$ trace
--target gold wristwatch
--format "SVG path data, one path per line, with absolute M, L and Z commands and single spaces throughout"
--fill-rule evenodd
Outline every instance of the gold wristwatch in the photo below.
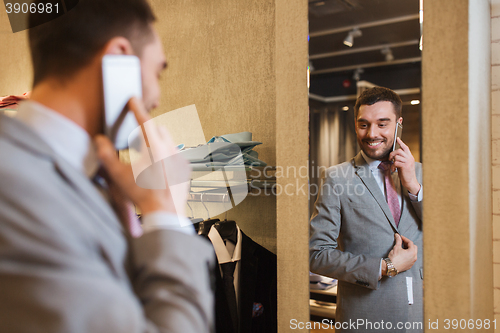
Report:
M 393 277 L 397 275 L 398 273 L 398 271 L 392 262 L 389 258 L 384 258 L 383 260 L 386 262 L 387 266 L 387 276 L 389 277 Z

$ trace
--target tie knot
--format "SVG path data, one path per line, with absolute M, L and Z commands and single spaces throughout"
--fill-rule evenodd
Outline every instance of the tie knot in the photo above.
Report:
M 378 168 L 384 171 L 390 170 L 391 164 L 393 164 L 389 161 L 384 161 L 379 164 Z
M 234 275 L 235 268 L 236 264 L 236 262 L 227 262 L 229 263 L 224 263 L 220 265 L 224 276 L 233 277 Z

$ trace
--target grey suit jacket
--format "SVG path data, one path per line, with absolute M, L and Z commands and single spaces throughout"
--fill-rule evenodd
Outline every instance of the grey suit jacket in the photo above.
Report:
M 397 228 L 384 196 L 362 155 L 358 155 L 350 161 L 327 169 L 325 180 L 310 223 L 310 268 L 312 272 L 338 279 L 338 288 L 336 321 L 343 323 L 360 319 L 372 322 L 391 322 L 392 328 L 391 332 L 422 332 L 422 329 L 397 330 L 397 323 L 423 322 L 422 295 L 422 202 L 411 202 L 406 189 L 402 186 L 402 212 L 400 222 Z M 392 278 L 384 277 L 379 282 L 380 261 L 387 256 L 395 243 L 394 238 L 395 232 L 406 236 L 418 246 L 418 259 L 410 270 L 403 272 Z M 344 325 L 342 332 L 381 332 L 371 326 L 360 326 L 354 331 L 352 326 Z M 409 306 L 406 277 L 412 277 L 414 304 Z M 422 182 L 422 170 L 420 162 L 415 164 L 417 180 Z
M 0 332 L 27 332 L 54 333 L 169 332 L 192 333 L 209 332 L 213 324 L 213 299 L 209 269 L 216 263 L 210 244 L 201 238 L 167 230 L 152 231 L 139 238 L 127 239 L 116 214 L 91 181 L 60 158 L 36 134 L 17 120 L 0 115 Z

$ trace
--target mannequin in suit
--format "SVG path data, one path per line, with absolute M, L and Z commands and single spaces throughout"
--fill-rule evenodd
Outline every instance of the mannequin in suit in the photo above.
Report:
M 422 165 L 415 162 L 408 147 L 398 138 L 401 148 L 392 152 L 396 122 L 402 123 L 400 97 L 388 88 L 375 87 L 364 91 L 356 102 L 355 115 L 357 139 L 362 151 L 351 160 L 327 169 L 321 195 L 317 200 L 310 224 L 310 266 L 312 272 L 339 279 L 337 302 L 336 323 L 336 332 L 378 332 L 382 329 L 372 324 L 383 321 L 387 326 L 381 331 L 408 332 L 423 332 L 422 289 L 422 187 Z M 399 215 L 393 213 L 388 200 L 390 184 L 384 183 L 388 174 L 394 186 L 393 193 L 398 195 Z M 390 173 L 378 172 L 381 161 L 392 162 Z M 359 326 L 348 325 L 361 319 Z M 405 323 L 412 323 L 410 329 L 404 327 Z M 397 326 L 399 322 L 403 323 L 402 327 Z
M 231 260 L 224 253 L 224 241 L 228 244 L 233 233 L 228 232 L 227 224 L 232 224 L 237 236 L 235 246 L 227 246 L 228 250 L 234 248 L 234 252 L 228 251 L 233 260 L 237 260 L 236 272 L 235 276 L 237 288 L 237 321 L 233 323 L 230 306 L 225 290 L 222 270 L 216 269 L 215 307 L 216 317 L 216 333 L 277 333 L 277 264 L 276 255 L 255 242 L 241 231 L 234 221 L 223 221 L 210 228 L 208 236 L 213 244 L 217 257 L 217 265 Z
M 0 332 L 44 332 L 141 333 L 150 332 L 209 333 L 214 325 L 213 300 L 210 279 L 215 260 L 209 243 L 196 236 L 193 228 L 183 228 L 179 222 L 187 218 L 177 213 L 170 191 L 142 189 L 135 184 L 131 168 L 119 161 L 113 145 L 103 134 L 103 103 L 101 62 L 104 54 L 135 54 L 141 59 L 143 100 L 133 99 L 128 103 L 140 125 L 149 119 L 148 111 L 157 106 L 160 94 L 159 75 L 166 66 L 161 42 L 152 25 L 155 18 L 147 2 L 143 0 L 84 0 L 59 18 L 29 30 L 29 38 L 34 70 L 34 85 L 30 101 L 21 104 L 16 119 L 0 116 L 0 276 Z M 126 207 L 125 203 L 138 205 L 142 213 L 143 235 L 137 238 L 129 230 L 129 222 L 118 208 Z M 104 169 L 109 177 L 99 187 L 94 180 L 99 168 Z M 112 193 L 119 193 L 124 204 L 120 206 Z

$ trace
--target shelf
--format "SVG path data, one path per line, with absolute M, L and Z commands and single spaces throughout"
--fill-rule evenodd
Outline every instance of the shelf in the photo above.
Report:
M 336 303 L 337 299 L 337 286 L 335 286 L 327 290 L 318 290 L 310 289 L 310 299 L 316 300 L 319 301 L 332 303 Z
M 332 303 L 329 303 L 310 299 L 310 315 L 324 318 L 335 319 L 336 311 L 336 304 Z
M 263 189 L 268 188 L 270 189 L 276 185 L 276 180 L 258 180 L 248 179 L 245 181 L 234 181 L 228 180 L 230 181 L 218 180 L 192 180 L 191 185 L 192 188 L 214 188 L 212 189 L 220 188 L 224 188 L 244 186 L 248 187 L 249 191 L 252 188 L 258 188 Z
M 332 296 L 336 296 L 337 295 L 337 291 L 338 287 L 336 284 L 335 286 L 331 288 L 326 290 L 322 290 L 310 289 L 311 294 L 312 293 L 326 295 Z
M 267 166 L 265 167 L 251 167 L 245 166 L 245 168 L 239 167 L 229 166 L 222 168 L 200 168 L 194 169 L 192 176 L 189 201 L 194 202 L 200 201 L 209 202 L 230 202 L 227 193 L 229 188 L 234 193 L 245 190 L 251 193 L 255 190 L 259 189 L 273 189 L 276 185 L 276 176 L 269 174 L 276 171 L 276 167 Z M 243 175 L 243 169 L 245 172 Z
M 228 194 L 227 193 L 207 192 L 191 192 L 188 197 L 188 201 L 193 202 L 211 202 L 228 203 L 230 202 L 230 198 Z

